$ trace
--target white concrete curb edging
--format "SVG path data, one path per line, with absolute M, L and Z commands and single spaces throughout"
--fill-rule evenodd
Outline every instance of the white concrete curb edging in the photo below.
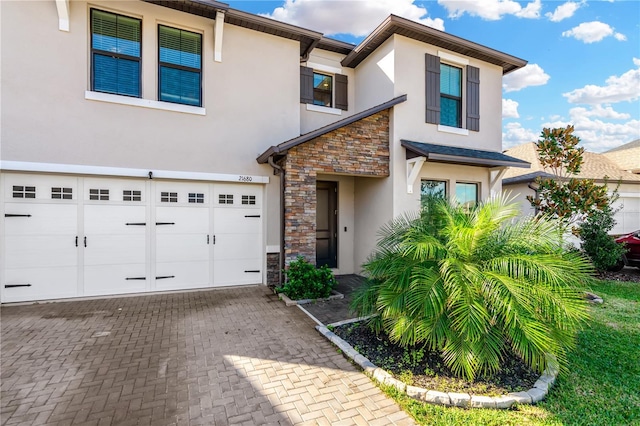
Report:
M 307 304 L 322 301 L 326 301 L 339 299 L 343 299 L 344 295 L 332 289 L 331 294 L 328 298 L 308 299 L 297 300 L 293 300 L 283 293 L 277 293 L 280 299 L 280 300 L 284 301 L 286 306 L 291 306 Z
M 530 390 L 520 392 L 510 393 L 496 397 L 449 392 L 448 393 L 431 390 L 408 385 L 394 378 L 391 374 L 375 365 L 365 357 L 357 352 L 354 348 L 323 325 L 319 325 L 315 328 L 326 338 L 339 348 L 342 352 L 362 368 L 366 374 L 381 383 L 392 386 L 405 393 L 412 398 L 436 405 L 453 406 L 468 408 L 479 408 L 508 409 L 514 404 L 534 404 L 544 399 L 555 381 L 558 371 L 547 368 Z

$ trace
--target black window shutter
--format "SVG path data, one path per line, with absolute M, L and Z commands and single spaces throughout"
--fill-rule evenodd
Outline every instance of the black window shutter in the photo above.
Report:
M 314 97 L 313 92 L 313 70 L 314 69 L 302 66 L 300 68 L 300 103 L 313 104 Z
M 437 56 L 426 54 L 426 123 L 439 124 L 440 122 L 440 58 Z
M 467 66 L 467 85 L 466 111 L 467 109 L 466 125 L 467 129 L 473 131 L 479 131 L 479 125 L 480 115 L 479 86 L 480 82 L 479 75 L 479 68 L 471 66 Z
M 346 75 L 339 74 L 335 74 L 335 107 L 342 110 L 348 110 L 348 79 Z

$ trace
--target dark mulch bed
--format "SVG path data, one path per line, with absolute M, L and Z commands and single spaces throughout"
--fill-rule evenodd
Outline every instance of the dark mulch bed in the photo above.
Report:
M 333 332 L 347 342 L 375 365 L 388 371 L 396 378 L 408 384 L 432 390 L 447 392 L 458 392 L 496 396 L 511 392 L 525 391 L 531 388 L 540 375 L 529 368 L 517 358 L 511 357 L 505 359 L 502 370 L 497 374 L 490 377 L 479 377 L 473 383 L 453 376 L 438 354 L 417 348 L 405 349 L 389 341 L 385 335 L 377 336 L 365 323 L 361 322 L 336 327 Z
M 598 273 L 597 278 L 604 280 L 622 281 L 629 282 L 640 282 L 640 268 L 630 267 L 626 267 L 620 271 L 616 272 L 606 271 Z

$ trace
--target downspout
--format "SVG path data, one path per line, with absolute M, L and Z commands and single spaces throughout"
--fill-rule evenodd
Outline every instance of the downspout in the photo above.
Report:
M 538 201 L 539 199 L 539 191 L 538 193 L 539 186 L 534 187 L 532 182 L 531 184 L 531 182 L 527 184 L 528 188 L 534 191 L 535 195 L 534 200 Z M 536 216 L 538 215 L 539 211 L 538 207 L 535 207 L 534 212 Z
M 283 167 L 277 164 L 273 160 L 273 155 L 268 157 L 268 163 L 274 170 L 274 174 L 279 175 L 280 177 L 280 244 L 279 267 L 279 275 L 278 281 L 279 285 L 283 285 L 283 278 L 282 276 L 284 268 L 284 257 L 285 251 L 284 247 L 285 239 L 285 221 L 284 200 L 285 184 L 284 180 L 285 176 Z

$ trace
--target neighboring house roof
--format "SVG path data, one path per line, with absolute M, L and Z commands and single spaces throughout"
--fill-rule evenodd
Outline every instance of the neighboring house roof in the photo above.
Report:
M 629 171 L 636 174 L 640 173 L 640 139 L 636 140 L 607 151 L 602 154 L 618 165 L 621 169 Z
M 271 146 L 257 158 L 257 162 L 262 164 L 267 163 L 269 157 L 273 155 L 278 155 L 283 156 L 292 148 L 306 142 L 330 132 L 338 129 L 384 110 L 407 100 L 407 95 L 401 95 L 391 100 L 340 120 L 282 143 L 276 146 Z
M 470 57 L 503 67 L 503 75 L 526 66 L 527 61 L 467 40 L 395 15 L 390 15 L 380 25 L 346 56 L 342 62 L 343 66 L 354 68 L 390 37 L 394 34 L 398 34 L 407 37 Z
M 590 179 L 602 181 L 606 178 L 613 182 L 620 181 L 626 183 L 640 183 L 640 176 L 629 172 L 622 169 L 604 155 L 590 152 L 584 152 L 583 157 L 583 163 L 580 173 L 575 176 L 584 179 Z M 553 177 L 553 175 L 546 172 L 542 166 L 538 157 L 536 144 L 532 142 L 517 146 L 505 151 L 505 154 L 527 161 L 531 164 L 531 171 L 524 172 L 519 169 L 509 169 L 505 174 L 503 180 L 503 185 L 533 181 L 537 176 L 548 177 Z
M 485 167 L 490 166 L 506 166 L 522 168 L 530 168 L 530 163 L 504 154 L 500 152 L 488 151 L 456 147 L 426 143 L 417 142 L 406 140 L 401 140 L 401 145 L 406 148 L 408 159 L 418 156 L 425 156 L 427 160 L 432 161 Z
M 390 15 L 367 37 L 358 46 L 325 37 L 321 33 L 261 16 L 230 8 L 228 4 L 212 0 L 142 0 L 151 3 L 215 20 L 217 11 L 225 12 L 225 22 L 231 24 L 290 39 L 300 41 L 300 55 L 304 57 L 316 47 L 346 55 L 341 64 L 346 67 L 354 68 L 391 36 L 397 34 L 503 67 L 503 75 L 525 66 L 527 61 L 447 33 L 395 15 Z

